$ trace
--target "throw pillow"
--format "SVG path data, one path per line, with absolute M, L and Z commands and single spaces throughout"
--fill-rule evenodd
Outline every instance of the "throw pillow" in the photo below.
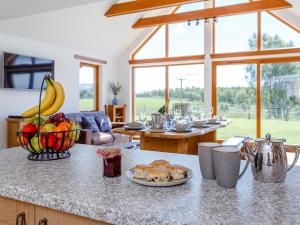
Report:
M 92 133 L 99 132 L 99 129 L 96 122 L 94 118 L 90 116 L 82 116 L 82 121 L 83 129 L 86 129 L 91 130 Z
M 98 117 L 95 117 L 96 122 L 99 128 L 100 132 L 110 132 L 111 130 L 111 123 L 108 117 L 102 117 L 96 116 Z

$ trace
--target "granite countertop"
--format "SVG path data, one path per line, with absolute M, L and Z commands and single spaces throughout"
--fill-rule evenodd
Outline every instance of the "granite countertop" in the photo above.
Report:
M 300 218 L 300 168 L 298 167 L 290 171 L 284 184 L 271 184 L 254 181 L 249 168 L 244 177 L 240 180 L 236 189 L 228 190 L 219 187 L 215 181 L 202 180 L 197 157 L 193 156 L 154 152 L 127 150 L 123 152 L 122 165 L 123 175 L 118 178 L 102 178 L 102 160 L 95 155 L 96 147 L 79 145 L 72 150 L 72 157 L 67 159 L 49 162 L 33 162 L 26 159 L 27 153 L 19 148 L 0 151 L 0 196 L 7 197 L 89 218 L 114 224 L 158 225 L 205 224 L 228 224 L 232 225 L 249 224 L 299 224 Z M 195 176 L 187 183 L 180 186 L 165 188 L 156 188 L 140 186 L 131 182 L 125 175 L 126 170 L 138 163 L 148 163 L 156 159 L 166 159 L 173 163 L 181 164 L 193 169 Z

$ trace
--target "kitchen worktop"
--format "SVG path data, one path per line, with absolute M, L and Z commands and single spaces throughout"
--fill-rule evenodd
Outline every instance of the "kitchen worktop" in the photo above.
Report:
M 72 156 L 67 159 L 49 162 L 34 162 L 26 159 L 27 153 L 19 148 L 0 151 L 0 196 L 6 197 L 97 220 L 114 224 L 160 225 L 203 224 L 228 224 L 232 225 L 247 224 L 299 224 L 300 218 L 300 168 L 298 167 L 290 171 L 284 184 L 271 184 L 254 181 L 249 168 L 244 177 L 240 180 L 236 189 L 228 190 L 219 187 L 215 181 L 202 180 L 198 162 L 198 157 L 194 156 L 155 152 L 129 150 L 123 151 L 122 162 L 122 176 L 118 178 L 102 178 L 102 160 L 96 156 L 96 147 L 83 145 L 76 145 L 72 151 Z M 156 159 L 166 159 L 173 163 L 185 165 L 194 171 L 194 177 L 186 184 L 179 186 L 167 188 L 154 188 L 141 186 L 131 182 L 125 175 L 126 170 L 138 163 L 148 163 Z

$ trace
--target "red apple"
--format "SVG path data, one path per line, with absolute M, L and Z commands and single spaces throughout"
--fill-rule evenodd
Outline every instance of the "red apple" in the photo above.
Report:
M 25 125 L 22 129 L 22 130 L 24 137 L 29 138 L 29 137 L 34 135 L 37 131 L 37 127 L 33 124 L 29 124 Z
M 49 135 L 48 133 L 48 148 L 54 148 L 56 144 L 56 138 L 55 134 L 51 133 Z M 45 135 L 43 135 L 41 141 L 43 149 L 44 148 L 46 148 L 47 146 L 47 136 Z

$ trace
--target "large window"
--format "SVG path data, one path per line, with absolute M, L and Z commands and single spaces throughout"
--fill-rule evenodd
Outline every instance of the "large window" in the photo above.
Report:
M 204 64 L 194 64 L 196 65 L 173 66 L 169 66 L 169 100 L 170 98 L 169 104 L 170 110 L 174 109 L 176 104 L 183 103 L 188 104 L 189 109 L 191 110 L 195 109 L 199 110 L 204 104 Z
M 232 123 L 226 128 L 218 131 L 218 139 L 226 139 L 235 136 L 245 136 L 256 137 L 256 65 L 250 64 L 248 65 L 240 64 L 238 65 L 221 65 L 217 66 L 217 111 L 219 116 L 223 116 L 229 119 Z
M 162 67 L 143 67 L 134 69 L 134 80 L 135 102 L 134 100 L 135 106 L 135 118 L 138 119 L 141 112 L 145 112 L 149 115 L 154 112 L 156 112 L 162 107 L 166 104 L 165 98 L 166 78 L 166 69 L 163 65 Z
M 200 21 L 196 22 L 194 21 L 189 23 L 187 22 L 172 24 L 169 25 L 169 57 L 184 56 L 199 55 L 204 54 L 204 21 Z
M 140 67 L 134 68 L 133 78 L 134 82 L 133 91 L 134 89 L 134 116 L 137 121 L 141 112 L 145 112 L 149 116 L 154 112 L 167 110 L 170 111 L 176 108 L 176 104 L 187 103 L 190 110 L 192 110 L 203 106 L 204 102 L 204 64 L 191 64 L 189 65 L 183 65 L 148 67 Z M 169 102 L 168 107 L 166 107 L 168 102 Z
M 300 142 L 299 133 L 300 135 L 300 63 L 270 63 L 261 65 L 261 101 L 262 119 L 261 123 L 262 129 L 262 135 L 269 133 L 278 138 L 286 138 L 289 143 L 293 143 L 295 144 Z
M 261 39 L 262 37 L 262 49 L 276 49 L 285 48 L 300 47 L 300 35 L 299 33 L 276 18 L 268 13 L 264 12 L 263 11 L 261 19 L 262 23 L 262 34 Z
M 163 26 L 158 29 L 142 47 L 134 56 L 135 59 L 142 59 L 161 58 L 166 57 L 166 43 L 165 38 L 166 40 L 166 35 L 165 26 Z
M 80 81 L 80 111 L 94 111 L 99 110 L 99 69 L 98 65 L 90 65 L 92 64 L 81 63 L 80 70 L 79 83 Z
M 219 18 L 217 23 L 215 25 L 215 53 L 240 52 L 252 50 L 257 50 L 257 13 L 250 13 L 252 14 L 247 14 L 231 16 Z

